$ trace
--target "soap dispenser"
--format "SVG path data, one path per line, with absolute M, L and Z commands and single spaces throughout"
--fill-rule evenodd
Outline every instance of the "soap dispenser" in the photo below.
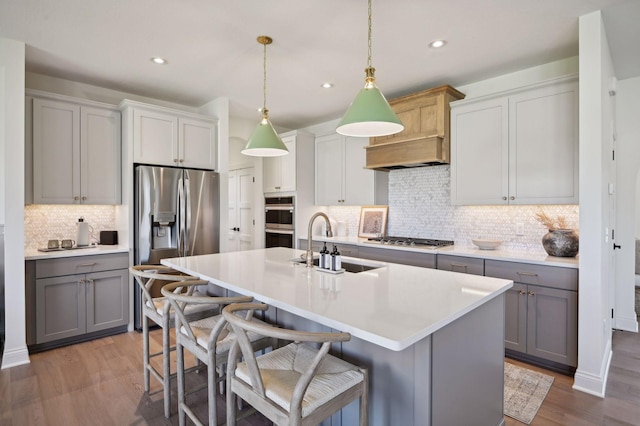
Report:
M 325 269 L 330 269 L 330 257 L 328 249 L 325 241 L 323 247 L 320 251 L 319 254 L 319 267 Z
M 77 230 L 76 243 L 78 247 L 85 246 L 89 246 L 89 223 L 85 222 L 83 217 L 79 217 L 77 224 Z
M 338 271 L 342 269 L 341 264 L 341 257 L 340 253 L 335 245 L 333 245 L 333 249 L 331 253 L 330 258 L 331 264 L 330 269 L 334 271 Z

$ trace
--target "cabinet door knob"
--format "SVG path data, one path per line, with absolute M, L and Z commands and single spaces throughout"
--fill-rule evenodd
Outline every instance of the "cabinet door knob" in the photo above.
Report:
M 507 200 L 507 197 L 505 196 L 502 197 L 503 200 Z
M 516 197 L 512 196 L 508 199 L 513 200 L 515 200 L 515 198 Z
M 82 196 L 81 199 L 83 200 L 87 200 L 87 197 L 86 196 Z
M 530 291 L 528 292 L 529 296 L 535 296 L 535 293 L 532 291 Z
M 184 162 L 184 159 L 180 159 L 179 162 L 182 163 Z
M 79 201 L 79 197 L 78 196 L 74 196 L 73 199 L 77 201 L 78 199 Z
M 526 295 L 527 293 L 526 291 L 522 290 L 520 290 L 519 293 L 521 295 Z
M 178 162 L 178 160 L 179 159 L 175 158 L 174 157 L 173 162 Z

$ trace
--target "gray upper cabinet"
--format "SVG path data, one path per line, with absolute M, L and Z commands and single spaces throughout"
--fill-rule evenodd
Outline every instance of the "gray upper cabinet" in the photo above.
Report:
M 33 149 L 33 202 L 37 204 L 121 204 L 121 121 L 119 111 L 109 107 L 76 103 L 65 100 L 34 98 L 32 106 L 32 131 L 26 133 L 32 135 Z
M 458 205 L 537 204 L 574 204 L 578 202 L 578 80 L 572 77 L 547 82 L 513 91 L 479 98 L 453 102 L 451 112 L 451 204 Z

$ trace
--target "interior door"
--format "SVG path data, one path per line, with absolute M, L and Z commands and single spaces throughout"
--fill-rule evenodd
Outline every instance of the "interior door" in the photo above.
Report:
M 245 168 L 229 172 L 229 201 L 228 199 L 229 210 L 228 251 L 234 251 L 249 250 L 254 248 L 254 233 L 255 229 L 254 204 L 254 168 Z
M 237 196 L 238 218 L 239 250 L 248 250 L 253 249 L 254 245 L 253 243 L 254 229 L 255 224 L 253 203 L 254 197 L 254 168 L 238 169 L 237 182 L 238 187 Z
M 229 172 L 228 179 L 228 212 L 227 249 L 231 252 L 240 250 L 239 237 L 237 230 L 239 228 L 238 217 L 238 175 L 239 170 L 234 170 Z

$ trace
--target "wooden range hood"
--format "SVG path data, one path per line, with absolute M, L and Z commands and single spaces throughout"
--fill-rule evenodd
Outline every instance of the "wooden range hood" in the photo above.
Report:
M 369 145 L 365 147 L 366 151 L 366 168 L 385 171 L 402 168 L 446 164 L 450 163 L 450 144 L 449 140 L 450 126 L 450 110 L 449 103 L 456 100 L 462 99 L 466 96 L 449 85 L 445 85 L 404 96 L 388 101 L 402 122 L 405 128 L 402 132 L 394 135 L 370 138 Z

